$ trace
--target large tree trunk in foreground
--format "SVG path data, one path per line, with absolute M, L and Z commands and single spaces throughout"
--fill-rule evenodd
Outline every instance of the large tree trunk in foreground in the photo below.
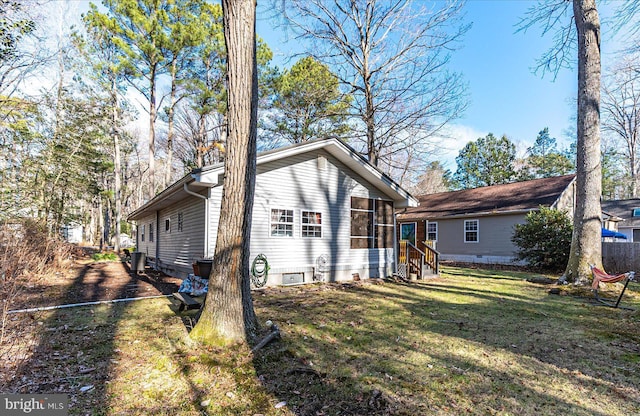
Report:
M 574 226 L 569 261 L 562 280 L 579 284 L 586 284 L 591 277 L 590 264 L 602 267 L 601 232 L 601 180 L 602 176 L 600 158 L 600 84 L 601 70 L 600 47 L 600 23 L 595 0 L 573 0 L 574 15 L 578 36 L 578 85 L 576 195 L 577 201 L 574 217 Z
M 224 183 L 216 245 L 207 298 L 199 321 L 190 334 L 192 338 L 208 344 L 223 345 L 243 341 L 254 334 L 257 326 L 250 290 L 249 267 L 249 247 L 256 165 L 257 107 L 257 75 L 255 35 L 256 0 L 223 0 L 224 30 L 227 49 L 228 89 L 228 133 Z

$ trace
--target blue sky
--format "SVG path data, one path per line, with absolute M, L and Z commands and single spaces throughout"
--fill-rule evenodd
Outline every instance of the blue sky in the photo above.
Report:
M 516 33 L 517 24 L 528 8 L 538 3 L 533 0 L 468 0 L 466 6 L 466 21 L 473 24 L 463 39 L 461 48 L 453 54 L 450 69 L 462 73 L 468 85 L 470 104 L 463 117 L 455 121 L 450 127 L 449 138 L 442 139 L 440 160 L 450 169 L 455 170 L 455 158 L 462 147 L 467 143 L 491 132 L 495 135 L 506 135 L 517 145 L 519 156 L 523 155 L 527 147 L 532 145 L 539 131 L 545 127 L 549 128 L 551 136 L 557 138 L 559 147 L 564 148 L 570 143 L 569 135 L 574 129 L 575 100 L 577 81 L 577 70 L 562 69 L 555 80 L 549 73 L 544 77 L 533 72 L 537 59 L 551 46 L 552 40 L 550 36 L 542 37 L 539 28 L 533 28 L 525 33 Z M 293 55 L 305 51 L 301 45 L 281 28 L 275 25 L 271 0 L 258 0 L 257 32 L 267 43 L 274 52 L 274 63 L 281 67 L 287 67 L 297 60 Z M 606 25 L 603 40 L 603 68 L 607 65 L 612 40 L 606 36 Z M 598 1 L 601 18 L 606 19 L 608 4 Z M 77 13 L 86 11 L 88 1 L 75 2 Z
M 539 28 L 531 28 L 525 33 L 516 31 L 519 20 L 536 1 L 522 0 L 469 0 L 466 6 L 466 20 L 473 24 L 463 40 L 461 49 L 452 54 L 451 69 L 462 73 L 469 87 L 470 104 L 466 113 L 451 126 L 452 139 L 443 140 L 442 159 L 450 169 L 455 170 L 455 157 L 460 149 L 468 142 L 491 132 L 495 135 L 506 135 L 517 145 L 520 156 L 534 141 L 539 131 L 548 126 L 552 138 L 557 138 L 559 147 L 565 148 L 570 141 L 569 136 L 574 129 L 575 100 L 577 84 L 577 69 L 563 69 L 555 79 L 550 73 L 544 76 L 532 72 L 537 60 L 553 44 L 550 36 L 542 37 Z M 293 40 L 287 39 L 287 35 L 268 18 L 270 13 L 265 4 L 258 4 L 258 34 L 263 37 L 274 51 L 276 63 L 280 66 L 291 66 L 285 58 L 304 49 Z

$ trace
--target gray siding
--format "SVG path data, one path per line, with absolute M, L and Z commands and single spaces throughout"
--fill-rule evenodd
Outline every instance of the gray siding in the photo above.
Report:
M 524 213 L 514 215 L 505 215 L 481 217 L 473 217 L 442 220 L 438 219 L 438 237 L 437 250 L 442 254 L 443 259 L 464 260 L 470 261 L 475 256 L 480 263 L 482 258 L 486 257 L 494 260 L 501 259 L 506 263 L 512 259 L 517 249 L 511 241 L 514 230 L 514 226 L 525 222 Z M 479 220 L 479 242 L 469 243 L 464 243 L 464 220 Z
M 329 257 L 330 271 L 323 275 L 324 280 L 332 281 L 350 279 L 353 273 L 359 273 L 362 278 L 385 276 L 393 271 L 393 249 L 350 249 L 350 197 L 355 196 L 386 200 L 390 199 L 325 151 L 307 153 L 260 165 L 256 182 L 251 239 L 251 259 L 262 253 L 268 258 L 270 269 L 269 284 L 281 284 L 283 273 L 304 273 L 304 282 L 312 281 L 316 258 L 322 255 Z M 293 237 L 271 237 L 270 232 L 270 213 L 272 208 L 294 210 Z M 301 210 L 322 212 L 322 238 L 301 237 Z M 213 188 L 212 193 L 210 215 L 210 251 L 214 249 L 219 212 L 221 188 Z M 326 157 L 326 167 L 319 168 L 318 155 Z
M 564 211 L 568 214 L 569 218 L 573 219 L 576 200 L 576 184 L 574 180 L 560 196 L 556 202 L 552 207 L 562 211 Z
M 205 199 L 189 196 L 181 201 L 159 212 L 160 228 L 158 235 L 159 241 L 159 267 L 170 274 L 182 276 L 192 271 L 192 262 L 205 257 Z M 182 230 L 179 230 L 179 213 L 182 213 Z M 166 230 L 166 222 L 169 218 L 169 230 Z

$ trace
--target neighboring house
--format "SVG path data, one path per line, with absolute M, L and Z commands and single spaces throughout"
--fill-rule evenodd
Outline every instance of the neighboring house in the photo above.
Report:
M 603 213 L 607 213 L 611 220 L 604 222 L 603 227 L 613 231 L 617 231 L 627 237 L 626 239 L 617 239 L 614 241 L 631 242 L 640 242 L 640 199 L 629 199 L 625 200 L 601 201 Z
M 363 278 L 388 276 L 395 272 L 395 232 L 394 210 L 418 205 L 410 194 L 338 139 L 327 139 L 308 142 L 262 153 L 257 158 L 257 170 L 251 236 L 251 259 L 264 253 L 269 264 L 268 285 L 312 282 L 318 280 L 330 281 L 351 280 L 356 273 Z M 146 254 L 154 267 L 171 275 L 183 277 L 191 272 L 193 261 L 213 257 L 216 241 L 224 172 L 223 163 L 195 170 L 170 186 L 127 218 L 137 224 L 137 249 Z
M 66 242 L 71 243 L 77 244 L 83 242 L 83 226 L 75 223 L 67 224 L 62 226 L 61 230 L 62 236 Z
M 562 176 L 458 191 L 425 195 L 419 198 L 420 205 L 415 208 L 409 208 L 397 211 L 397 221 L 401 239 L 408 240 L 420 250 L 424 252 L 428 250 L 427 245 L 434 247 L 440 254 L 440 260 L 445 260 L 474 263 L 507 264 L 516 264 L 515 254 L 518 248 L 511 241 L 515 225 L 524 223 L 526 214 L 532 211 L 538 210 L 541 205 L 564 210 L 572 219 L 575 205 L 575 175 Z

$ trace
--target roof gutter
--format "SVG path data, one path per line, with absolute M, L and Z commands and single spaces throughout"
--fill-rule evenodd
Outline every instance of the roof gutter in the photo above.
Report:
M 208 199 L 208 197 L 204 195 L 191 191 L 188 187 L 188 185 L 186 181 L 183 185 L 183 190 L 188 194 L 193 196 L 198 197 L 202 199 Z

